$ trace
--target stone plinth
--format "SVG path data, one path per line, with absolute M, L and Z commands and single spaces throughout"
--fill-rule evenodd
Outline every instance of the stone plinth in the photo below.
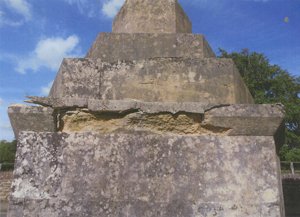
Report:
M 172 217 L 217 216 L 241 216 L 245 217 L 262 216 L 280 217 L 280 190 L 281 181 L 278 177 L 280 171 L 272 137 L 242 136 L 231 137 L 227 136 L 194 136 L 162 135 L 140 132 L 125 134 L 116 133 L 104 135 L 89 133 L 67 134 L 22 132 L 18 147 L 16 170 L 9 217 L 20 216 L 53 216 L 58 217 L 77 216 L 84 217 L 97 216 L 101 217 L 130 216 Z
M 158 0 L 126 0 L 125 3 L 115 18 L 113 25 L 112 32 L 117 33 L 192 33 L 192 27 L 191 23 L 181 7 L 176 0 L 168 0 L 164 1 Z
M 172 57 L 195 58 L 213 58 L 215 55 L 203 35 L 195 34 L 143 34 L 145 33 L 130 34 L 100 33 L 86 56 L 94 60 L 101 59 L 102 61 L 113 62 L 120 60 L 128 60 L 130 61 L 161 57 L 172 58 Z

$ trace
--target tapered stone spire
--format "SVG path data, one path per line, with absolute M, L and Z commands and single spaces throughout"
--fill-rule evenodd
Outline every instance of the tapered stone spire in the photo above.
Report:
M 127 0 L 117 15 L 114 21 L 113 26 L 113 32 L 118 33 L 192 33 L 192 25 L 187 16 L 177 1 L 178 0 Z

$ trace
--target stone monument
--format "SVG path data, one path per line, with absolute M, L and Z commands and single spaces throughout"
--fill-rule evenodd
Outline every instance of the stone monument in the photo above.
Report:
M 64 59 L 48 97 L 30 97 L 29 101 L 40 106 L 11 105 L 8 111 L 18 143 L 13 185 L 9 205 L 9 217 L 31 216 L 64 217 L 72 216 L 85 217 L 95 216 L 104 217 L 264 217 L 284 217 L 284 213 L 279 161 L 276 153 L 281 144 L 283 109 L 280 105 L 256 105 L 232 60 L 217 58 L 202 34 L 193 34 L 190 21 L 176 0 L 127 0 L 114 20 L 112 33 L 100 33 L 85 58 Z

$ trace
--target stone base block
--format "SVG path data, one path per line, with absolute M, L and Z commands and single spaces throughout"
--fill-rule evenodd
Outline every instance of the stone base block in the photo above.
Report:
M 19 141 L 14 175 L 13 190 L 10 200 L 9 217 L 30 216 L 65 217 L 72 216 L 88 217 L 92 216 L 107 217 L 142 217 L 205 217 L 210 216 L 225 217 L 283 217 L 281 206 L 283 202 L 280 198 L 280 165 L 278 164 L 273 137 L 260 136 L 186 136 L 153 134 L 145 132 L 137 132 L 133 134 L 114 133 L 104 135 L 89 133 L 68 134 L 21 132 Z
M 214 57 L 216 56 L 205 39 L 203 35 L 189 34 L 145 34 L 141 33 L 132 34 L 100 33 L 87 55 L 87 57 L 95 60 L 98 59 L 109 62 L 115 62 L 119 60 L 130 60 L 128 61 L 147 59 L 149 58 L 166 57 L 205 58 Z

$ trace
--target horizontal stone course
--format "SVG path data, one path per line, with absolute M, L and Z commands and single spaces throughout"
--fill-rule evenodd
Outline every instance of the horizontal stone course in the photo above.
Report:
M 168 58 L 172 57 L 195 58 L 215 58 L 215 55 L 203 35 L 195 34 L 154 34 L 138 33 L 134 34 L 114 33 L 100 33 L 88 53 L 86 57 L 94 60 L 101 59 L 102 61 L 113 62 L 121 60 L 140 60 L 152 58 L 163 57 Z
M 63 98 L 59 100 L 48 98 L 33 98 L 33 102 L 43 104 L 53 107 L 57 110 L 57 126 L 67 121 L 68 130 L 83 131 L 89 130 L 99 132 L 112 132 L 118 130 L 138 130 L 152 131 L 152 126 L 157 130 L 154 125 L 160 123 L 161 132 L 175 132 L 180 133 L 177 130 L 173 131 L 164 121 L 169 118 L 173 120 L 179 128 L 188 124 L 195 129 L 190 131 L 186 125 L 186 131 L 179 131 L 184 134 L 184 132 L 207 134 L 223 134 L 232 136 L 243 135 L 268 136 L 276 136 L 275 141 L 281 143 L 282 138 L 276 138 L 283 122 L 284 117 L 284 113 L 282 105 L 249 105 L 245 104 L 225 105 L 215 105 L 192 102 L 177 103 L 155 102 L 145 102 L 133 100 L 102 100 L 88 99 L 86 100 L 74 98 Z M 83 107 L 78 106 L 82 101 L 86 101 L 86 105 Z M 108 127 L 104 127 L 99 128 L 101 124 Z M 61 128 L 57 130 L 66 130 L 66 128 Z M 114 126 L 109 125 L 114 123 Z M 27 130 L 32 130 L 28 127 Z M 43 128 L 38 131 L 43 131 Z M 63 120 L 66 116 L 68 118 Z M 181 121 L 179 117 L 183 118 Z M 136 124 L 139 122 L 143 124 Z
M 124 61 L 116 63 L 107 63 L 100 60 L 94 61 L 87 59 L 65 59 L 56 78 L 50 93 L 49 97 L 56 98 L 72 97 L 77 98 L 90 98 L 106 100 L 122 100 L 126 99 L 139 100 L 151 102 L 200 102 L 210 104 L 232 104 L 253 103 L 253 98 L 244 83 L 239 77 L 241 83 L 233 83 L 240 75 L 231 59 L 213 59 L 209 58 L 203 59 L 169 58 L 157 58 L 148 60 L 132 61 Z

